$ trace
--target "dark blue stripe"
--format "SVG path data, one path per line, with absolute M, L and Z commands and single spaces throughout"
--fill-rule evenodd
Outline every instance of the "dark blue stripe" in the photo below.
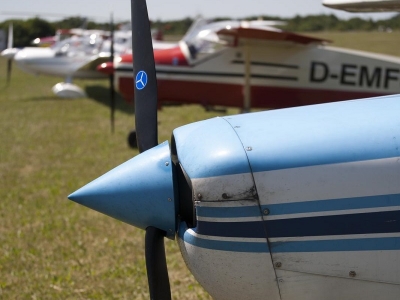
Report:
M 266 233 L 264 227 L 263 221 L 241 222 L 213 222 L 197 221 L 197 227 L 194 229 L 196 233 L 204 235 L 216 236 L 227 237 L 233 237 L 256 238 L 266 238 Z
M 365 234 L 382 233 L 389 233 L 400 232 L 400 211 L 389 211 L 385 212 L 364 213 L 344 215 L 322 216 L 275 220 L 243 222 L 208 222 L 199 220 L 195 229 L 197 233 L 204 235 L 228 237 L 261 238 L 265 238 L 266 234 L 263 227 L 265 226 L 268 238 L 289 237 L 316 236 L 339 235 Z

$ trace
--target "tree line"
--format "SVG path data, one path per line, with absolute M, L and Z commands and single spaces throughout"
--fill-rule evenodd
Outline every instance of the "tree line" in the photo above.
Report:
M 285 21 L 286 25 L 280 27 L 286 31 L 306 32 L 329 31 L 365 31 L 388 30 L 400 30 L 400 14 L 385 20 L 381 20 L 363 19 L 356 17 L 346 20 L 341 19 L 332 14 L 328 15 L 320 14 L 322 15 L 297 16 L 290 18 L 283 18 L 265 15 L 260 17 L 265 20 L 274 20 Z M 34 39 L 38 37 L 53 36 L 57 29 L 81 28 L 109 30 L 110 24 L 106 22 L 104 23 L 98 23 L 79 17 L 70 17 L 59 21 L 51 22 L 45 20 L 38 17 L 26 20 L 17 20 L 19 19 L 8 20 L 0 23 L 0 29 L 7 30 L 10 22 L 13 22 L 14 32 L 14 47 L 20 47 L 29 46 Z M 152 22 L 152 27 L 160 29 L 167 35 L 183 35 L 193 22 L 193 18 L 186 18 L 179 20 L 163 21 L 157 20 Z M 244 18 L 247 20 L 259 19 L 259 16 Z M 216 18 L 214 21 L 230 19 L 228 18 Z

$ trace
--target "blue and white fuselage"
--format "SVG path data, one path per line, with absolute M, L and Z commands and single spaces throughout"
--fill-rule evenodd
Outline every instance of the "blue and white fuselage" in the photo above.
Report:
M 71 197 L 78 202 L 141 228 L 152 226 L 165 230 L 170 238 L 176 232 L 180 248 L 188 267 L 195 277 L 214 299 L 278 299 L 282 300 L 379 299 L 399 299 L 400 289 L 400 96 L 384 97 L 302 107 L 216 118 L 187 125 L 174 130 L 171 148 L 165 143 L 145 152 L 74 193 Z M 180 165 L 191 188 L 195 220 L 191 226 L 177 212 L 184 199 L 178 191 L 177 176 L 172 167 L 174 162 Z M 158 190 L 147 186 L 143 177 L 147 177 Z M 156 167 L 151 168 L 143 167 L 148 163 Z M 110 202 L 110 194 L 118 193 Z
M 397 299 L 400 293 L 400 100 L 398 96 L 272 111 L 214 119 L 185 126 L 174 131 L 178 157 L 192 181 L 197 215 L 197 227 L 190 229 L 181 224 L 179 230 L 179 244 L 188 266 L 198 280 L 215 299 Z

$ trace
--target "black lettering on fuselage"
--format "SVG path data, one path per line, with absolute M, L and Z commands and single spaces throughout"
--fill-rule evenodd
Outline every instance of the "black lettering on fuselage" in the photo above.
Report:
M 341 70 L 340 83 L 344 85 L 356 85 L 356 81 L 355 79 L 357 66 L 352 64 L 343 64 Z
M 387 68 L 376 66 L 359 65 L 344 63 L 340 65 L 340 73 L 338 74 L 331 72 L 328 64 L 324 62 L 311 61 L 310 82 L 323 83 L 329 79 L 334 80 L 338 80 L 339 85 L 355 86 L 374 89 L 389 89 L 391 84 L 395 82 L 399 83 L 400 79 L 400 69 L 396 68 Z
M 310 79 L 311 82 L 324 82 L 328 77 L 329 73 L 329 69 L 328 65 L 322 62 L 311 62 L 311 66 Z
M 387 88 L 389 87 L 389 84 L 390 80 L 397 80 L 400 79 L 396 76 L 397 77 L 392 76 L 393 74 L 391 73 L 395 73 L 398 74 L 400 70 L 396 69 L 389 68 L 385 70 L 385 78 L 384 87 Z
M 367 87 L 374 87 L 379 88 L 381 83 L 381 79 L 382 69 L 379 67 L 374 68 L 371 77 L 367 67 L 365 66 L 361 66 L 360 69 L 359 77 L 359 81 L 358 85 L 362 87 L 365 83 Z

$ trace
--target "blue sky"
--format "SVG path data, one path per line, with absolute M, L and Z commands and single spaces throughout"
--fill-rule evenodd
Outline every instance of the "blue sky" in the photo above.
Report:
M 260 15 L 274 15 L 284 17 L 291 17 L 297 14 L 302 15 L 326 13 L 325 14 L 333 13 L 341 18 L 349 18 L 355 16 L 359 16 L 365 18 L 371 17 L 375 19 L 382 18 L 386 18 L 392 15 L 387 13 L 368 14 L 364 13 L 360 14 L 354 14 L 333 10 L 323 7 L 320 0 L 148 0 L 149 16 L 151 20 L 165 20 L 180 19 L 186 17 L 194 17 L 200 14 L 205 17 L 214 17 L 221 16 L 235 18 L 242 18 L 247 16 Z M 30 12 L 43 18 L 51 20 L 61 19 L 64 16 L 87 16 L 96 21 L 107 21 L 112 11 L 117 21 L 130 19 L 130 0 L 124 0 L 17 0 L 7 1 L 3 0 L 0 6 L 0 22 L 12 18 L 26 18 L 25 13 Z M 19 14 L 10 15 L 10 12 L 18 12 Z

